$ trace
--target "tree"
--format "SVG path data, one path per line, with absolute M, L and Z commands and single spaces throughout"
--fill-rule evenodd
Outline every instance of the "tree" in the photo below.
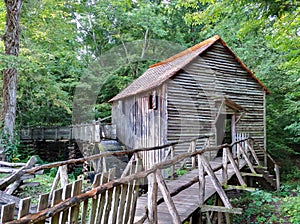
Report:
M 16 115 L 16 110 L 17 88 L 17 68 L 13 65 L 12 65 L 3 71 L 3 81 L 2 98 L 3 96 L 1 115 L 1 121 L 3 124 L 4 132 L 6 132 L 9 136 L 10 141 L 13 141 L 14 135 L 14 130 Z M 5 33 L 3 37 L 5 48 L 5 54 L 14 57 L 18 57 L 19 53 L 20 39 L 20 16 L 23 0 L 5 0 L 6 10 L 6 16 Z

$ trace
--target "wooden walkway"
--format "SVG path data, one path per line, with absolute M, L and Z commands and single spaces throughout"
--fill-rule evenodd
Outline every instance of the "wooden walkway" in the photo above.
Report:
M 201 213 L 206 213 L 209 220 L 208 212 L 219 213 L 225 213 L 229 219 L 228 213 L 241 213 L 243 209 L 233 208 L 225 192 L 226 188 L 246 189 L 247 186 L 242 175 L 266 178 L 268 172 L 265 167 L 269 164 L 259 162 L 254 146 L 255 142 L 251 137 L 230 144 L 226 144 L 214 147 L 204 147 L 200 150 L 196 150 L 196 139 L 189 140 L 190 146 L 186 153 L 174 156 L 174 145 L 184 142 L 174 142 L 163 146 L 115 152 L 106 152 L 80 159 L 76 159 L 48 164 L 30 168 L 23 167 L 10 176 L 0 181 L 0 191 L 4 189 L 23 174 L 32 174 L 44 169 L 55 167 L 60 167 L 56 176 L 63 181 L 63 165 L 80 163 L 103 159 L 108 156 L 114 156 L 128 154 L 133 155 L 120 178 L 116 179 L 114 170 L 97 174 L 90 189 L 83 189 L 82 179 L 70 184 L 61 182 L 61 188 L 57 189 L 53 188 L 49 193 L 40 195 L 37 212 L 31 212 L 29 208 L 33 205 L 30 198 L 22 199 L 18 207 L 15 202 L 2 206 L 0 222 L 12 224 L 23 223 L 49 223 L 53 224 L 62 223 L 82 223 L 99 224 L 116 223 L 120 224 L 145 223 L 172 223 L 179 224 L 188 221 L 190 217 L 204 219 Z M 175 180 L 164 179 L 162 174 L 167 167 L 172 173 L 176 164 L 179 164 L 189 159 L 193 162 L 193 170 Z M 257 147 L 268 157 L 276 172 L 275 186 L 279 189 L 279 173 L 278 166 L 268 153 L 264 149 Z M 223 150 L 222 157 L 208 161 L 205 154 L 209 152 Z M 139 197 L 139 184 L 147 179 L 148 193 Z M 207 200 L 214 194 L 220 195 L 218 201 L 214 206 L 206 205 Z M 163 147 L 168 153 L 159 163 L 154 159 Z M 238 186 L 231 186 L 227 183 L 234 175 L 238 178 Z M 201 212 L 198 217 L 194 217 L 195 213 L 199 208 Z M 242 168 L 247 168 L 247 173 L 240 173 Z M 18 216 L 14 215 L 14 208 L 18 208 Z M 262 175 L 258 173 L 258 169 L 265 169 Z M 145 156 L 149 156 L 148 160 Z
M 174 203 L 179 215 L 182 222 L 186 221 L 199 207 L 200 203 L 199 198 L 199 186 L 197 182 L 187 189 L 180 192 L 176 195 L 172 197 Z M 196 178 L 199 174 L 198 170 L 195 169 L 177 179 L 166 183 L 168 189 L 170 193 L 174 192 L 181 186 L 188 184 L 191 180 Z M 169 223 L 173 223 L 172 218 L 170 214 L 167 206 L 165 202 L 159 204 L 157 210 L 158 219 L 160 224 Z M 148 202 L 148 198 L 147 193 L 138 198 L 135 218 L 133 222 L 137 222 L 141 220 L 145 214 L 145 206 Z M 213 170 L 218 169 L 215 173 L 220 183 L 225 183 L 221 168 L 222 166 L 222 157 L 218 157 L 209 162 Z M 206 175 L 205 180 L 206 184 L 205 195 L 205 201 L 206 201 L 217 192 L 214 186 L 210 177 Z M 232 178 L 236 174 L 231 164 L 228 167 L 228 180 Z M 246 160 L 240 160 L 239 169 L 242 169 L 246 164 Z M 162 198 L 161 192 L 159 190 L 158 195 L 158 200 Z

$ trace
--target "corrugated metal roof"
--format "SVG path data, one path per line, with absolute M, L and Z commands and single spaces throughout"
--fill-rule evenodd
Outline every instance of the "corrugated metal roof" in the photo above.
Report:
M 210 38 L 167 59 L 158 63 L 154 64 L 147 69 L 143 74 L 122 91 L 110 100 L 108 101 L 111 102 L 143 92 L 153 89 L 161 85 L 167 80 L 174 75 L 181 69 L 216 42 L 220 40 L 223 46 L 226 47 L 235 58 L 238 62 L 258 83 L 267 93 L 271 93 L 261 82 L 241 61 L 218 35 L 216 35 Z

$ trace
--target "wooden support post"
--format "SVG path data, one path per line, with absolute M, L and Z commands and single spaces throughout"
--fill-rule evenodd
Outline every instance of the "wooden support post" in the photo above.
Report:
M 199 154 L 197 156 L 198 163 L 199 179 L 198 184 L 199 182 L 199 204 L 202 205 L 204 204 L 205 198 L 205 177 L 204 168 L 202 162 L 202 161 Z M 199 223 L 201 224 L 202 222 L 202 212 L 200 207 L 199 216 Z
M 217 215 L 218 219 L 217 217 L 218 223 L 218 224 L 222 224 L 223 222 L 223 215 L 221 211 L 218 211 Z M 217 204 L 220 208 L 222 205 L 222 201 L 218 195 L 217 196 Z
M 150 173 L 152 174 L 148 175 L 148 215 L 149 223 L 153 223 L 154 224 L 158 223 L 157 216 L 157 200 L 158 186 L 156 178 L 156 176 L 154 173 Z
M 220 183 L 211 167 L 209 163 L 203 154 L 200 154 L 200 158 L 207 173 L 211 178 L 213 184 L 217 192 L 221 198 L 226 208 L 232 208 L 232 206 L 227 196 Z
M 228 177 L 228 160 L 227 149 L 225 148 L 223 148 L 223 153 L 222 162 L 223 164 L 222 175 L 226 185 L 227 185 Z
M 238 144 L 237 144 L 240 149 L 241 149 L 240 151 L 243 156 L 243 157 L 247 163 L 247 164 L 249 167 L 252 173 L 256 173 L 256 172 L 253 166 L 247 153 L 245 152 L 239 142 Z M 246 150 L 246 147 L 245 148 Z
M 177 224 L 181 224 L 181 221 L 177 210 L 165 182 L 162 177 L 159 170 L 157 170 L 155 174 L 157 179 L 158 186 L 163 196 L 165 202 L 167 206 L 171 216 L 172 216 L 172 223 Z
M 191 152 L 195 152 L 196 150 L 196 140 L 195 140 L 191 142 L 191 147 L 190 145 L 191 149 Z M 194 169 L 196 166 L 196 158 L 194 155 L 192 158 L 192 168 Z
M 171 173 L 170 172 L 171 179 L 174 179 L 175 171 L 175 165 L 173 165 L 170 167 L 170 171 Z M 171 154 L 170 152 L 171 158 L 172 159 L 173 159 L 175 155 L 175 150 L 174 146 L 170 146 Z
M 231 164 L 232 165 L 237 177 L 239 181 L 242 186 L 246 186 L 246 184 L 243 179 L 241 175 L 238 167 L 237 166 L 237 165 L 234 160 L 233 157 L 228 148 L 227 147 L 227 152 L 228 158 Z
M 245 149 L 249 149 L 258 166 L 261 166 L 260 162 L 257 156 L 255 151 L 248 142 L 248 139 L 245 143 Z
M 20 219 L 24 216 L 28 214 L 29 214 L 30 205 L 31 201 L 31 198 L 29 197 L 27 198 L 21 199 L 20 202 L 19 210 L 18 215 L 18 219 Z
M 275 164 L 275 168 L 276 182 L 276 186 L 277 190 L 280 190 L 280 173 L 279 168 L 277 164 Z

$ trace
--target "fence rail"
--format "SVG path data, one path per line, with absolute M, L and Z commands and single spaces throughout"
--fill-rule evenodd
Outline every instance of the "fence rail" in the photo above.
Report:
M 22 128 L 19 133 L 20 139 L 24 141 L 29 140 L 71 140 L 91 142 L 100 142 L 100 140 L 104 138 L 109 139 L 116 139 L 116 125 L 102 123 L 103 120 L 99 120 L 91 123 L 79 124 L 69 126 L 61 127 L 34 127 Z
M 147 164 L 146 170 L 144 164 L 145 156 L 144 152 L 154 152 L 168 147 L 171 156 L 173 146 L 182 142 L 173 142 L 167 145 L 152 148 L 113 152 L 107 152 L 82 159 L 59 162 L 35 167 L 25 170 L 25 173 L 33 173 L 46 168 L 74 163 L 87 161 L 111 155 L 116 155 L 133 154 L 132 158 L 120 178 L 114 179 L 114 170 L 110 170 L 109 172 L 96 175 L 91 189 L 86 191 L 82 190 L 82 179 L 66 185 L 59 189 L 56 189 L 52 194 L 48 193 L 40 196 L 38 206 L 37 212 L 30 214 L 29 211 L 31 198 L 22 199 L 20 203 L 18 215 L 14 216 L 12 211 L 16 208 L 16 204 L 8 204 L 2 207 L 1 218 L 1 223 L 95 223 L 133 223 L 135 217 L 139 191 L 139 183 L 147 177 L 148 185 L 148 203 L 145 205 L 146 209 L 142 218 L 134 221 L 138 223 L 142 223 L 147 219 L 154 223 L 158 222 L 158 211 L 157 206 L 162 203 L 165 203 L 172 218 L 173 223 L 181 223 L 183 220 L 174 203 L 173 196 L 188 188 L 198 181 L 199 187 L 199 196 L 200 206 L 203 211 L 218 209 L 229 212 L 241 213 L 241 209 L 234 209 L 230 203 L 222 186 L 227 184 L 228 179 L 230 178 L 229 167 L 231 167 L 237 177 L 241 187 L 247 187 L 239 168 L 247 165 L 253 174 L 256 175 L 255 166 L 261 166 L 261 162 L 255 157 L 256 153 L 252 146 L 254 141 L 250 138 L 246 138 L 235 142 L 231 144 L 225 144 L 214 147 L 204 147 L 200 150 L 189 150 L 185 153 L 168 158 L 166 157 L 157 163 Z M 198 174 L 196 179 L 192 179 L 189 183 L 179 187 L 171 192 L 167 189 L 165 180 L 162 175 L 161 171 L 176 164 L 184 161 L 190 158 L 192 159 L 195 168 L 198 167 Z M 224 207 L 220 208 L 205 206 L 205 193 L 208 187 L 206 183 L 206 176 L 209 177 L 213 186 L 223 202 Z M 222 150 L 223 152 L 220 166 L 213 168 L 205 156 L 205 152 L 217 151 Z M 222 169 L 222 182 L 217 178 L 215 172 Z M 194 146 L 196 139 L 190 141 L 190 146 Z M 158 188 L 162 194 L 162 198 L 158 198 Z M 236 151 L 232 150 L 234 147 Z

